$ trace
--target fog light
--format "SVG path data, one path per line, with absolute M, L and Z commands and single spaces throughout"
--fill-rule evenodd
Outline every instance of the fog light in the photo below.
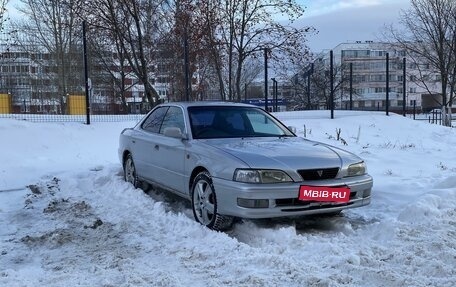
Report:
M 366 198 L 370 196 L 371 194 L 371 189 L 367 189 L 363 191 L 363 198 Z
M 268 208 L 269 206 L 269 200 L 267 199 L 250 199 L 238 198 L 237 201 L 238 206 L 248 208 Z

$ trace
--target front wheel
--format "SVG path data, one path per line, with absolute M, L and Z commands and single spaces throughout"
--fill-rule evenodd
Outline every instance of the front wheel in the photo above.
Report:
M 218 214 L 217 209 L 218 205 L 215 191 L 210 174 L 206 171 L 198 174 L 193 183 L 191 191 L 193 213 L 196 221 L 209 228 L 215 230 L 220 231 L 228 229 L 232 226 L 233 221 L 233 217 Z

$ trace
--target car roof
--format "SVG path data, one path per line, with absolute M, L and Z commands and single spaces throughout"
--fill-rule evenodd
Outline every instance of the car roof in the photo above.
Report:
M 191 107 L 209 107 L 218 106 L 245 107 L 258 108 L 258 106 L 247 104 L 233 102 L 215 101 L 195 101 L 193 102 L 171 102 L 158 105 L 161 106 L 166 106 L 175 105 L 180 106 L 184 108 Z

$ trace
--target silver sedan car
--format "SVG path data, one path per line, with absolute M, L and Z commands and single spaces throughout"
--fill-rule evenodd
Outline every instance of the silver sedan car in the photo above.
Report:
M 236 103 L 193 102 L 189 103 L 171 103 L 159 105 L 152 110 L 134 127 L 123 130 L 120 136 L 119 155 L 123 167 L 125 180 L 137 187 L 144 182 L 170 191 L 191 201 L 194 217 L 199 223 L 215 230 L 223 230 L 231 227 L 234 218 L 248 218 L 252 219 L 297 216 L 322 213 L 336 214 L 345 209 L 363 206 L 370 203 L 373 180 L 367 173 L 365 162 L 356 155 L 332 146 L 298 137 L 278 120 L 262 109 L 254 106 Z

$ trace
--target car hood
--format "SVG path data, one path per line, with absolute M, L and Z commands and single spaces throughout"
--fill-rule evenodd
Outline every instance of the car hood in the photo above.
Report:
M 358 157 L 352 154 L 337 148 L 331 146 L 297 137 L 286 137 L 282 138 L 252 138 L 238 139 L 215 139 L 207 140 L 206 144 L 230 154 L 236 157 L 244 162 L 252 168 L 277 169 L 287 170 L 340 167 L 348 163 L 360 161 Z

